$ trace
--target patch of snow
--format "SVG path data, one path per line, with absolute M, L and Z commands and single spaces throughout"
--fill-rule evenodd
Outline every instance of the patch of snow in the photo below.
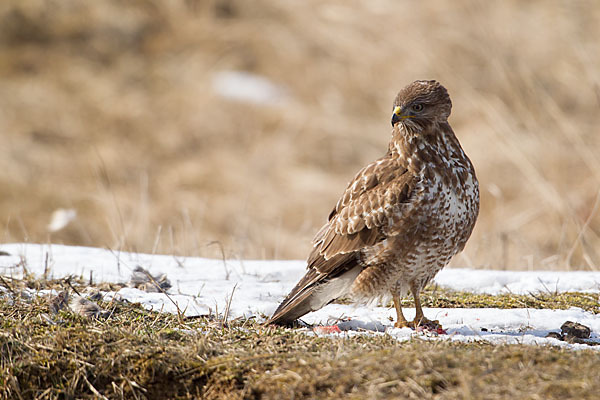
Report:
M 283 87 L 274 83 L 266 77 L 242 71 L 220 71 L 213 76 L 212 85 L 215 93 L 225 98 L 231 99 L 244 102 L 259 104 L 267 104 L 267 105 L 279 103 L 286 100 L 288 97 Z
M 158 292 L 149 293 L 132 287 L 125 287 L 116 292 L 105 293 L 105 299 L 115 298 L 139 303 L 151 310 L 192 315 L 223 314 L 231 298 L 230 318 L 269 315 L 305 272 L 305 261 L 218 260 L 193 257 L 181 257 L 121 252 L 96 248 L 42 244 L 1 244 L 0 250 L 11 255 L 0 257 L 0 274 L 20 278 L 25 271 L 41 277 L 45 270 L 48 278 L 59 278 L 74 275 L 88 280 L 91 273 L 94 282 L 127 283 L 137 266 L 141 266 L 154 276 L 166 274 L 173 286 L 166 293 Z M 509 309 L 451 309 L 425 308 L 427 318 L 439 320 L 449 334 L 438 337 L 465 342 L 482 340 L 493 343 L 517 343 L 557 345 L 574 349 L 590 347 L 585 345 L 568 343 L 545 337 L 550 331 L 559 331 L 562 324 L 568 320 L 579 322 L 591 328 L 593 341 L 600 341 L 600 316 L 577 308 L 565 310 Z M 509 292 L 523 294 L 541 292 L 560 292 L 571 291 L 600 292 L 600 272 L 504 271 L 457 269 L 443 269 L 435 279 L 438 284 L 451 289 L 494 294 Z M 395 314 L 394 308 L 331 304 L 302 318 L 306 323 L 337 324 L 342 332 L 331 335 L 353 335 L 364 331 L 370 334 L 388 334 L 400 340 L 407 340 L 416 335 L 430 337 L 410 330 L 394 328 L 391 319 Z M 405 308 L 406 319 L 414 317 L 415 309 Z
M 455 290 L 479 293 L 498 294 L 502 293 L 525 294 L 540 292 L 560 293 L 569 291 L 600 292 L 600 272 L 576 271 L 513 271 L 479 270 L 452 268 L 444 268 L 435 278 L 435 282 L 441 286 L 451 288 Z
M 77 213 L 75 209 L 69 209 L 59 208 L 54 211 L 51 216 L 50 222 L 47 227 L 49 232 L 55 232 L 60 230 L 67 226 L 70 222 L 76 218 Z

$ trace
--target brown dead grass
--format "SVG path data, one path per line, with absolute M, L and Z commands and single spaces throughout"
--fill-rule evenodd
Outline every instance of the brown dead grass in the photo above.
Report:
M 451 122 L 476 167 L 482 190 L 482 210 L 474 235 L 457 265 L 493 268 L 559 268 L 596 269 L 600 264 L 600 217 L 597 211 L 600 182 L 600 88 L 600 5 L 594 1 L 565 2 L 540 0 L 531 2 L 439 1 L 417 3 L 389 1 L 280 2 L 275 0 L 241 1 L 81 1 L 8 0 L 0 4 L 0 169 L 0 213 L 3 217 L 3 241 L 47 241 L 195 255 L 237 257 L 256 258 L 305 258 L 310 240 L 346 184 L 361 166 L 384 153 L 388 139 L 390 104 L 398 89 L 417 78 L 436 78 L 447 86 L 455 103 Z M 286 88 L 291 100 L 270 107 L 240 103 L 217 97 L 210 84 L 215 73 L 222 70 L 241 70 L 263 75 Z M 58 207 L 77 209 L 78 218 L 64 230 L 50 234 L 46 229 L 51 213 Z
M 520 345 L 493 345 L 477 342 L 465 344 L 414 339 L 408 342 L 399 342 L 388 335 L 332 337 L 315 337 L 302 330 L 262 326 L 251 320 L 235 320 L 223 325 L 221 315 L 186 319 L 176 315 L 146 311 L 139 306 L 116 301 L 99 303 L 109 311 L 107 319 L 86 318 L 66 310 L 51 314 L 47 300 L 23 289 L 85 290 L 83 283 L 72 278 L 69 286 L 64 280 L 14 279 L 3 277 L 0 295 L 0 398 L 11 399 L 107 398 L 112 399 L 202 398 L 207 399 L 312 399 L 319 398 L 382 399 L 395 398 L 450 399 L 593 398 L 600 389 L 599 352 L 591 350 L 571 351 L 557 348 Z M 586 294 L 572 293 L 566 302 L 574 306 L 586 301 Z M 506 295 L 493 305 L 502 307 L 520 298 Z M 543 307 L 550 308 L 563 305 L 548 297 Z M 465 294 L 453 304 L 477 302 Z

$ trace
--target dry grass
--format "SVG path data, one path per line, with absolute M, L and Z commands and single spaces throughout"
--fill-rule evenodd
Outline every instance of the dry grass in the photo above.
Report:
M 477 169 L 482 191 L 482 211 L 472 240 L 455 264 L 491 268 L 553 268 L 596 269 L 600 264 L 600 217 L 597 209 L 600 184 L 600 87 L 600 4 L 595 1 L 437 1 L 429 2 L 365 1 L 299 2 L 261 1 L 81 1 L 7 0 L 0 5 L 0 169 L 0 211 L 4 228 L 2 241 L 48 241 L 205 256 L 258 258 L 305 258 L 312 237 L 348 181 L 362 165 L 384 153 L 389 135 L 390 104 L 398 89 L 417 78 L 436 78 L 447 86 L 455 103 L 451 122 Z M 290 100 L 269 106 L 239 103 L 216 96 L 211 86 L 212 77 L 221 70 L 241 70 L 263 75 L 286 88 Z M 58 207 L 77 209 L 78 217 L 69 227 L 51 234 L 46 229 L 51 213 Z
M 110 312 L 108 319 L 88 319 L 64 310 L 56 314 L 50 313 L 48 303 L 40 296 L 24 297 L 17 295 L 25 289 L 71 289 L 64 281 L 26 280 L 6 280 L 1 283 L 7 290 L 0 297 L 0 397 L 8 399 L 105 398 L 116 399 L 195 398 L 218 399 L 342 398 L 499 399 L 542 398 L 546 399 L 593 398 L 600 389 L 600 354 L 596 351 L 568 351 L 555 348 L 514 345 L 496 346 L 483 343 L 465 344 L 427 341 L 416 338 L 409 342 L 401 343 L 387 335 L 342 337 L 313 337 L 299 330 L 261 326 L 250 320 L 235 320 L 224 326 L 216 316 L 184 320 L 176 315 L 148 312 L 135 305 L 114 302 L 101 304 Z M 577 305 L 587 295 L 573 293 L 570 305 Z M 84 285 L 72 279 L 71 286 L 83 293 Z M 554 300 L 550 297 L 543 306 L 554 308 Z M 504 296 L 507 307 L 516 300 Z M 493 305 L 503 307 L 503 300 L 496 300 Z M 460 301 L 471 302 L 465 294 Z

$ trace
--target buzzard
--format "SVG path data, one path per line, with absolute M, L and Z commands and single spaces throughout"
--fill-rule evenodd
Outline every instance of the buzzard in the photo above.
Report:
M 356 301 L 365 302 L 392 296 L 397 314 L 396 327 L 416 327 L 420 325 L 437 328 L 440 323 L 424 318 L 418 294 L 431 280 L 465 245 L 472 232 L 479 210 L 479 188 L 473 165 L 466 155 L 447 120 L 450 114 L 452 104 L 447 91 L 440 83 L 432 80 L 420 80 L 410 84 L 399 92 L 393 104 L 391 140 L 386 155 L 361 169 L 351 182 L 329 215 L 327 223 L 319 230 L 313 241 L 314 246 L 307 260 L 307 272 L 282 302 L 267 323 L 287 325 L 311 311 L 315 311 L 342 296 L 348 296 Z M 415 319 L 409 323 L 403 315 L 399 300 L 410 291 L 414 297 L 416 312 Z

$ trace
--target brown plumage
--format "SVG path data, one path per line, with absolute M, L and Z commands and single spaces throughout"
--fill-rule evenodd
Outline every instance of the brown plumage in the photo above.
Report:
M 472 231 L 478 214 L 479 204 L 478 182 L 472 164 L 462 149 L 447 120 L 451 109 L 451 101 L 445 88 L 436 81 L 415 81 L 400 91 L 393 104 L 392 136 L 386 155 L 363 168 L 350 183 L 330 215 L 327 222 L 316 235 L 313 241 L 314 246 L 308 258 L 307 272 L 280 305 L 267 323 L 288 324 L 307 313 L 318 309 L 341 296 L 349 296 L 357 301 L 367 301 L 392 295 L 397 312 L 396 326 L 438 325 L 423 316 L 418 294 L 426 285 L 465 245 Z M 399 301 L 408 291 L 412 291 L 416 306 L 416 316 L 414 322 L 408 322 L 403 316 Z

